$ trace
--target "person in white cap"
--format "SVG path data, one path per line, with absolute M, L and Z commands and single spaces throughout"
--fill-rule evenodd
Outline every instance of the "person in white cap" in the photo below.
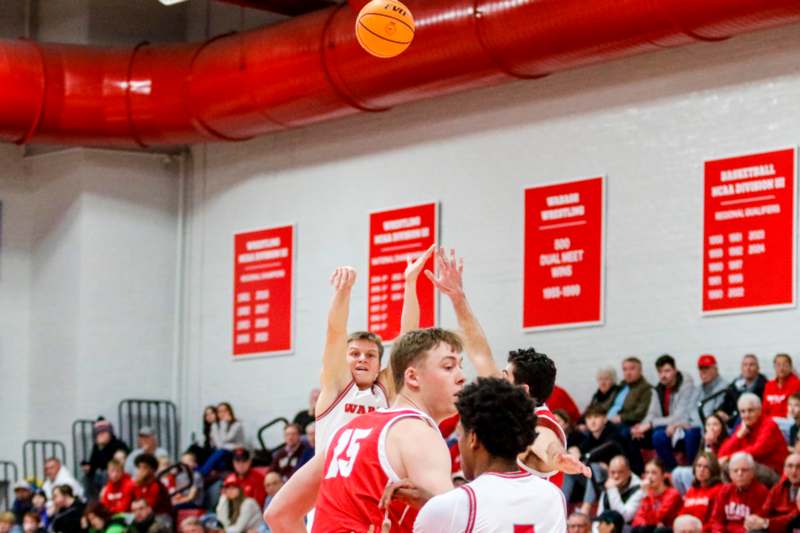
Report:
M 153 429 L 148 426 L 143 426 L 139 429 L 137 442 L 138 447 L 131 452 L 126 459 L 125 468 L 126 472 L 131 476 L 135 476 L 137 470 L 135 464 L 136 458 L 143 453 L 147 453 L 157 457 L 169 454 L 166 450 L 158 446 L 158 439 Z

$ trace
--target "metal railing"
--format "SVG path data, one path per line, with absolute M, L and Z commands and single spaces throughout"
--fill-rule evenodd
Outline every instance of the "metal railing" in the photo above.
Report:
M 18 470 L 16 464 L 10 461 L 0 461 L 0 512 L 8 511 L 11 509 L 13 501 L 13 485 L 18 478 Z
M 23 442 L 23 475 L 28 481 L 32 478 L 36 480 L 44 480 L 44 465 L 47 459 L 51 457 L 57 457 L 65 468 L 67 466 L 65 445 L 61 441 L 51 440 L 40 440 L 32 439 Z
M 179 429 L 176 406 L 173 402 L 165 400 L 133 399 L 126 399 L 119 402 L 118 414 L 120 438 L 134 450 L 137 446 L 137 438 L 139 430 L 143 427 L 148 427 L 152 428 L 158 439 L 160 446 L 167 450 L 173 460 L 177 460 L 179 449 Z
M 179 462 L 169 466 L 162 471 L 158 473 L 157 478 L 160 482 L 164 478 L 174 473 L 176 480 L 176 486 L 168 492 L 170 497 L 186 492 L 194 486 L 194 476 L 192 470 L 185 464 Z M 188 480 L 180 485 L 177 485 L 177 481 L 182 481 L 184 480 Z
M 72 425 L 72 448 L 73 470 L 76 479 L 80 479 L 80 465 L 82 461 L 88 461 L 94 442 L 93 434 L 94 424 L 94 420 L 84 419 L 76 419 Z
M 257 436 L 261 449 L 256 451 L 255 456 L 259 463 L 266 464 L 271 463 L 273 453 L 283 447 L 283 443 L 276 445 L 278 446 L 269 447 L 265 444 L 264 437 L 264 433 L 273 426 L 281 422 L 284 424 L 284 428 L 289 424 L 289 420 L 284 417 L 278 417 L 265 424 L 258 429 Z
M 703 427 L 706 419 L 703 410 L 706 404 L 715 400 L 721 396 L 724 396 L 728 391 L 727 387 L 704 398 L 698 402 L 697 406 L 699 418 Z

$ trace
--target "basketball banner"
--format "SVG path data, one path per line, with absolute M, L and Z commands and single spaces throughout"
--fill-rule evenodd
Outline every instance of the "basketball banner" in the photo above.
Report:
M 237 233 L 234 237 L 234 249 L 233 356 L 256 355 L 269 355 L 292 352 L 293 347 L 293 320 L 294 226 L 287 226 Z
M 523 329 L 532 330 L 587 326 L 603 324 L 603 310 L 605 177 L 591 178 L 532 187 L 525 189 L 524 226 L 523 321 Z
M 705 162 L 704 182 L 703 281 L 702 313 L 709 314 L 790 307 L 795 305 L 796 223 L 796 152 L 794 148 L 734 157 Z
M 423 254 L 438 239 L 438 204 L 430 203 L 397 209 L 375 212 L 370 215 L 369 250 L 368 317 L 368 330 L 381 336 L 385 342 L 392 342 L 400 333 L 405 281 L 404 274 L 408 258 L 415 259 Z M 436 322 L 436 299 L 433 285 L 424 274 L 417 279 L 417 291 L 420 308 L 420 328 L 433 327 Z M 426 264 L 424 269 L 434 271 L 434 256 Z

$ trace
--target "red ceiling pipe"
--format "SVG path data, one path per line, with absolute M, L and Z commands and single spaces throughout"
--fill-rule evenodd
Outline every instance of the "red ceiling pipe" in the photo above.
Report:
M 354 13 L 346 3 L 251 32 L 221 36 L 199 44 L 160 46 L 143 44 L 128 50 L 10 40 L 0 40 L 0 140 L 18 143 L 36 142 L 125 147 L 169 146 L 219 140 L 242 140 L 273 131 L 310 124 L 363 111 L 382 111 L 406 102 L 520 78 L 535 78 L 565 69 L 697 41 L 717 41 L 741 33 L 800 21 L 800 2 L 793 0 L 502 0 L 406 0 L 416 19 L 417 35 L 408 51 L 391 60 L 374 59 L 360 48 L 354 37 Z

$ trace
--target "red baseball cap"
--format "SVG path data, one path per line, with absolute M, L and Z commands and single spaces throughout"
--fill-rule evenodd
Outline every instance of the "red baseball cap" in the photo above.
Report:
M 240 481 L 235 473 L 230 473 L 224 480 L 223 484 L 223 488 L 225 487 L 232 486 L 241 487 L 241 485 Z
M 702 354 L 698 359 L 697 364 L 698 368 L 701 368 L 715 366 L 717 365 L 717 361 L 714 355 L 708 354 Z

